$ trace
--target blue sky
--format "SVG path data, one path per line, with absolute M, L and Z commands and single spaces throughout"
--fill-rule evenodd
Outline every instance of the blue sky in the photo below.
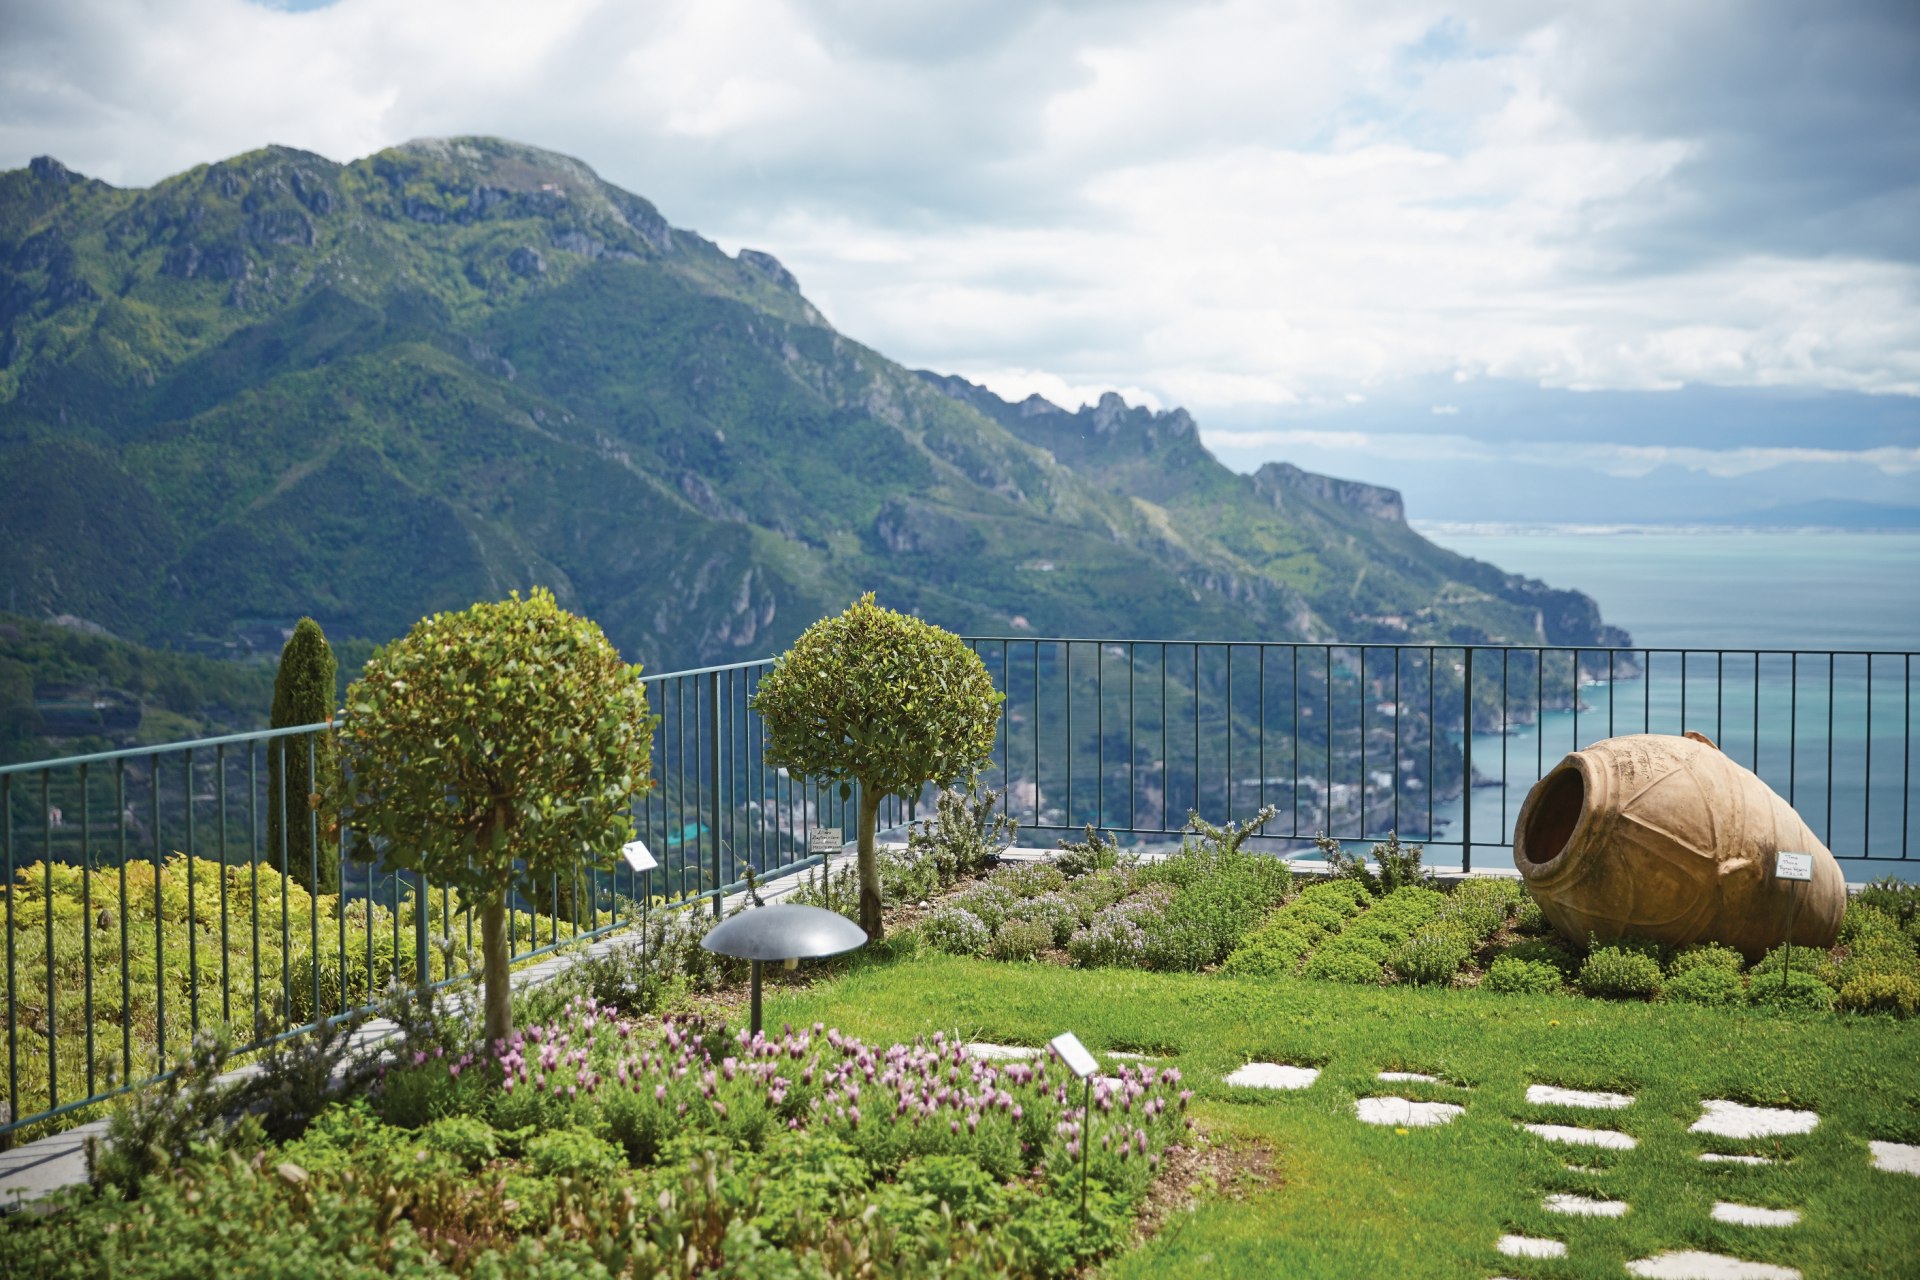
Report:
M 780 256 L 839 329 L 906 363 L 967 375 L 1015 398 L 1035 390 L 1069 406 L 1114 387 L 1136 401 L 1189 407 L 1217 452 L 1242 468 L 1272 457 L 1403 486 L 1415 517 L 1466 518 L 1471 509 L 1529 505 L 1579 519 L 1735 512 L 1796 495 L 1920 503 L 1920 14 L 1913 3 L 1663 2 L 1279 3 L 777 0 L 631 4 L 628 0 L 342 0 L 326 6 L 222 0 L 0 0 L 0 166 L 45 153 L 107 180 L 134 185 L 272 141 L 346 160 L 413 136 L 493 132 L 572 154 L 730 249 L 749 244 Z

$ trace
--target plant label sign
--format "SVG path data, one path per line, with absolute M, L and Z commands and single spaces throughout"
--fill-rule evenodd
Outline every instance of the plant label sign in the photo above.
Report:
M 1097 1070 L 1097 1063 L 1091 1054 L 1072 1032 L 1064 1032 L 1050 1041 L 1050 1046 L 1077 1077 L 1084 1080 L 1093 1075 Z
M 659 865 L 642 840 L 636 840 L 625 844 L 620 852 L 635 873 L 653 870 Z
M 1782 880 L 1810 882 L 1812 878 L 1813 857 L 1810 853 L 1790 852 L 1777 852 L 1776 859 L 1775 878 Z
M 830 855 L 839 852 L 843 844 L 842 830 L 838 828 L 816 827 L 808 829 L 808 855 Z

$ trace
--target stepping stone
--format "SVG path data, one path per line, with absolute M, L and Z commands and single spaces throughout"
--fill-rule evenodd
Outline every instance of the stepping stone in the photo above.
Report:
M 1548 1124 L 1525 1124 L 1518 1126 L 1549 1141 L 1621 1150 L 1634 1149 L 1638 1141 L 1628 1134 L 1617 1131 Z
M 1795 1269 L 1698 1251 L 1664 1253 L 1625 1264 L 1628 1273 L 1648 1280 L 1800 1280 L 1801 1273 Z
M 1721 1201 L 1714 1204 L 1710 1214 L 1714 1220 L 1738 1225 L 1772 1227 L 1785 1227 L 1796 1225 L 1802 1218 L 1799 1210 L 1778 1210 Z
M 1387 1082 L 1447 1083 L 1432 1075 L 1418 1072 L 1398 1071 L 1382 1071 L 1377 1074 L 1377 1079 Z
M 1526 1094 L 1526 1102 L 1535 1105 L 1561 1105 L 1597 1109 L 1620 1109 L 1631 1105 L 1634 1100 L 1633 1096 L 1616 1093 L 1578 1090 L 1538 1084 L 1529 1087 Z
M 1453 1104 L 1437 1102 L 1418 1102 L 1395 1096 L 1356 1098 L 1355 1107 L 1358 1118 L 1365 1123 L 1384 1126 L 1424 1127 L 1447 1124 L 1463 1113 L 1465 1108 Z
M 1317 1069 L 1270 1063 L 1250 1063 L 1241 1067 L 1225 1078 L 1226 1085 L 1285 1090 L 1305 1089 L 1314 1083 L 1321 1072 Z
M 1717 1163 L 1734 1163 L 1751 1166 L 1758 1165 L 1770 1165 L 1775 1162 L 1770 1158 L 1752 1155 L 1709 1152 L 1701 1154 L 1698 1158 L 1700 1162 Z
M 1544 1197 L 1543 1206 L 1549 1212 L 1571 1216 L 1602 1217 L 1617 1218 L 1625 1215 L 1630 1207 L 1626 1202 L 1617 1200 L 1600 1200 L 1578 1195 L 1561 1193 Z
M 1501 1237 L 1496 1243 L 1496 1249 L 1502 1254 L 1513 1257 L 1551 1258 L 1564 1257 L 1568 1251 L 1564 1242 L 1551 1239 L 1533 1238 L 1509 1234 Z
M 1816 1112 L 1750 1106 L 1727 1100 L 1703 1100 L 1703 1116 L 1691 1126 L 1688 1131 L 1741 1139 L 1809 1133 L 1820 1121 Z
M 975 1042 L 964 1045 L 965 1052 L 978 1059 L 989 1061 L 1015 1061 L 1032 1059 L 1040 1056 L 1045 1050 L 1030 1047 L 1005 1045 L 983 1042 Z
M 1609 1171 L 1601 1166 L 1584 1164 L 1568 1163 L 1563 1167 L 1571 1172 L 1586 1174 L 1601 1174 Z
M 1882 1170 L 1920 1176 L 1920 1145 L 1913 1145 L 1882 1141 L 1869 1141 L 1871 1163 L 1874 1167 Z
M 1148 1061 L 1151 1055 L 1129 1051 L 1110 1050 L 1102 1055 L 1113 1060 L 1136 1061 Z

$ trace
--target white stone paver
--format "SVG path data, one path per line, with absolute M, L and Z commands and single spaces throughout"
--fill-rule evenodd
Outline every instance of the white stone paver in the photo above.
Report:
M 1356 1098 L 1355 1108 L 1358 1118 L 1365 1123 L 1384 1126 L 1424 1127 L 1447 1124 L 1465 1112 L 1462 1106 L 1439 1102 L 1420 1102 L 1394 1096 Z
M 1529 1086 L 1525 1100 L 1532 1105 L 1560 1105 L 1596 1109 L 1621 1109 L 1633 1104 L 1633 1096 L 1618 1093 L 1569 1089 L 1548 1085 L 1537 1084 Z
M 1244 1065 L 1225 1078 L 1225 1084 L 1247 1087 L 1288 1090 L 1305 1089 L 1313 1084 L 1320 1074 L 1319 1069 L 1298 1067 L 1293 1065 L 1255 1062 Z
M 1820 1121 L 1816 1112 L 1751 1106 L 1727 1100 L 1703 1100 L 1704 1114 L 1690 1127 L 1688 1131 L 1741 1139 L 1809 1133 Z
M 1870 1158 L 1873 1167 L 1887 1171 L 1920 1176 L 1920 1145 L 1914 1145 L 1883 1141 L 1869 1141 Z
M 1800 1280 L 1801 1273 L 1793 1268 L 1755 1262 L 1699 1251 L 1682 1251 L 1665 1253 L 1627 1263 L 1628 1273 L 1646 1280 Z
M 1509 1234 L 1501 1237 L 1496 1243 L 1496 1248 L 1500 1253 L 1513 1257 L 1556 1258 L 1566 1256 L 1567 1246 L 1559 1240 L 1527 1237 Z
M 1546 1196 L 1543 1201 L 1543 1206 L 1547 1211 L 1562 1215 L 1617 1218 L 1625 1215 L 1629 1208 L 1627 1202 L 1616 1200 L 1601 1200 L 1573 1194 L 1559 1193 Z
M 1386 1082 L 1446 1083 L 1436 1076 L 1419 1072 L 1401 1071 L 1382 1071 L 1377 1074 L 1377 1079 Z
M 987 1061 L 1015 1061 L 1033 1059 L 1043 1054 L 1044 1050 L 1032 1047 L 1004 1045 L 986 1042 L 971 1042 L 964 1046 L 966 1052 L 973 1057 Z
M 1520 1127 L 1549 1141 L 1619 1150 L 1634 1149 L 1637 1145 L 1637 1140 L 1627 1134 L 1618 1131 L 1546 1124 L 1525 1124 Z
M 1713 1204 L 1710 1216 L 1715 1220 L 1737 1225 L 1772 1227 L 1786 1227 L 1798 1224 L 1802 1218 L 1799 1210 L 1779 1210 L 1722 1201 Z
M 1774 1164 L 1771 1158 L 1745 1154 L 1736 1154 L 1708 1152 L 1701 1154 L 1698 1158 L 1700 1162 L 1713 1163 L 1732 1163 L 1753 1166 Z

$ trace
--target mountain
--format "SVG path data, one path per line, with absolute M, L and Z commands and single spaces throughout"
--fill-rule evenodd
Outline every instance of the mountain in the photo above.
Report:
M 863 590 L 962 632 L 1282 639 L 1485 639 L 1595 644 L 1617 639 L 1590 601 L 1440 550 L 1408 529 L 1392 493 L 1275 464 L 1242 477 L 1212 459 L 1185 412 L 1154 414 L 1111 397 L 1073 413 L 1037 400 L 1011 405 L 960 380 L 913 373 L 831 329 L 776 258 L 748 249 L 731 256 L 570 158 L 494 138 L 415 141 L 345 165 L 277 146 L 197 168 L 144 190 L 115 189 L 42 157 L 0 179 L 0 606 L 31 617 L 70 615 L 143 643 L 234 653 L 311 613 L 337 641 L 388 639 L 424 614 L 542 583 L 654 670 L 765 656 Z

